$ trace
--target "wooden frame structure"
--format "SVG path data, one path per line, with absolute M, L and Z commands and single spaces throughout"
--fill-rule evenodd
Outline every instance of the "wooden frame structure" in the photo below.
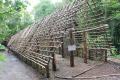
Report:
M 27 61 L 33 62 L 35 64 L 39 64 L 38 66 L 46 69 L 47 77 L 49 77 L 49 70 L 51 60 L 52 62 L 52 66 L 54 71 L 56 71 L 55 56 L 56 53 L 59 53 L 59 47 L 62 47 L 61 50 L 62 48 L 63 50 L 63 45 L 64 41 L 60 39 L 64 37 L 64 35 L 69 35 L 70 28 L 75 30 L 72 32 L 72 34 L 77 33 L 83 33 L 84 39 L 84 59 L 85 57 L 84 62 L 87 63 L 87 55 L 88 51 L 86 46 L 87 46 L 86 40 L 88 39 L 84 36 L 86 36 L 86 32 L 88 32 L 94 30 L 94 29 L 97 30 L 96 28 L 97 26 L 100 30 L 101 29 L 100 25 L 104 25 L 105 19 L 106 21 L 103 10 L 96 10 L 100 5 L 98 6 L 97 0 L 75 0 L 73 3 L 68 5 L 63 9 L 58 10 L 42 19 L 42 20 L 35 23 L 28 27 L 23 30 L 22 30 L 10 38 L 8 45 L 9 49 L 13 50 L 15 52 L 20 55 L 21 55 L 21 57 Z M 71 67 L 75 65 L 71 63 Z M 73 36 L 69 37 L 72 38 L 76 38 Z M 92 15 L 88 12 L 91 11 Z M 105 28 L 105 26 L 102 26 L 102 28 Z M 62 50 L 62 53 L 65 51 Z M 76 43 L 76 39 L 72 39 L 75 40 Z M 63 55 L 64 58 L 64 54 L 61 55 Z M 73 60 L 74 59 L 70 60 L 73 61 Z M 72 42 L 71 45 L 73 44 Z M 48 65 L 43 65 L 46 64 Z

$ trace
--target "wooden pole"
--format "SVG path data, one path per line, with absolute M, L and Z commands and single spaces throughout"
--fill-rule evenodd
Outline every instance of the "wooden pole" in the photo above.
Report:
M 84 63 L 87 63 L 87 54 L 88 52 L 87 47 L 86 34 L 88 32 L 83 32 L 84 44 L 83 42 L 84 48 Z
M 107 62 L 107 49 L 105 49 L 105 62 Z
M 88 32 L 84 31 L 83 34 L 83 39 L 84 37 L 83 41 L 84 40 L 83 46 L 84 44 L 84 55 L 83 53 L 84 57 L 84 63 L 87 63 L 87 46 L 86 37 L 86 33 Z M 87 1 L 89 0 L 85 0 L 84 8 L 87 9 Z M 88 19 L 87 12 L 84 12 L 85 16 L 85 20 L 87 20 Z
M 53 52 L 52 56 L 53 58 L 52 63 L 52 67 L 53 71 L 56 71 L 56 65 L 55 54 Z
M 65 57 L 64 52 L 64 46 L 63 35 L 61 38 L 62 45 L 61 46 L 61 50 L 62 58 L 64 58 Z
M 52 70 L 55 71 L 56 71 L 56 64 L 55 53 L 55 49 L 57 48 L 51 47 L 50 50 L 50 51 L 54 51 L 54 53 L 52 53 L 52 58 L 53 56 L 52 63 Z M 51 41 L 54 41 L 53 40 L 53 35 L 50 35 Z M 51 46 L 54 46 L 54 42 L 51 42 L 50 45 Z M 49 32 L 50 34 L 50 31 Z
M 49 65 L 47 65 L 46 68 L 46 75 L 48 79 L 50 76 L 49 69 Z
M 73 67 L 74 67 L 74 51 L 70 51 L 70 66 Z M 72 32 L 74 31 L 70 30 L 69 35 L 70 33 L 70 45 L 74 45 L 73 33 Z

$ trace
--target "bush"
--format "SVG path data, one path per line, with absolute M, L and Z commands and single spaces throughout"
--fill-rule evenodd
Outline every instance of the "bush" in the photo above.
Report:
M 0 50 L 5 50 L 5 47 L 4 46 L 0 44 Z
M 0 61 L 5 61 L 6 59 L 5 55 L 4 55 L 0 53 Z

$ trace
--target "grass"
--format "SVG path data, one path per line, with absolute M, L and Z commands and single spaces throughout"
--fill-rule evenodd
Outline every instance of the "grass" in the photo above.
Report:
M 6 61 L 6 58 L 4 54 L 0 53 L 0 61 Z

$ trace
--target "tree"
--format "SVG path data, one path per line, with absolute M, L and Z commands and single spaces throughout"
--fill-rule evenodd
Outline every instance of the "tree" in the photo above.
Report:
M 55 10 L 55 6 L 49 1 L 51 0 L 41 0 L 37 6 L 36 5 L 34 9 L 35 15 L 35 20 L 41 19 L 46 16 L 50 14 Z
M 119 13 L 120 9 L 120 4 L 119 0 L 109 0 L 111 1 L 107 2 L 108 3 L 107 6 L 107 17 L 111 18 L 112 19 L 108 20 L 108 23 L 110 27 L 111 37 L 112 35 L 112 40 L 113 44 L 117 50 L 118 55 L 120 52 L 120 11 Z
M 76 0 L 61 0 L 63 1 L 59 3 L 55 3 L 55 7 L 58 9 L 62 8 L 71 3 Z
M 2 42 L 4 40 L 8 37 L 9 39 L 9 37 L 25 27 L 26 27 L 30 24 L 32 23 L 32 19 L 30 15 L 30 13 L 29 15 L 26 11 L 27 5 L 24 1 L 20 0 L 13 0 L 15 1 L 11 0 L 1 0 L 0 3 L 0 23 L 1 21 L 0 26 L 0 42 Z

